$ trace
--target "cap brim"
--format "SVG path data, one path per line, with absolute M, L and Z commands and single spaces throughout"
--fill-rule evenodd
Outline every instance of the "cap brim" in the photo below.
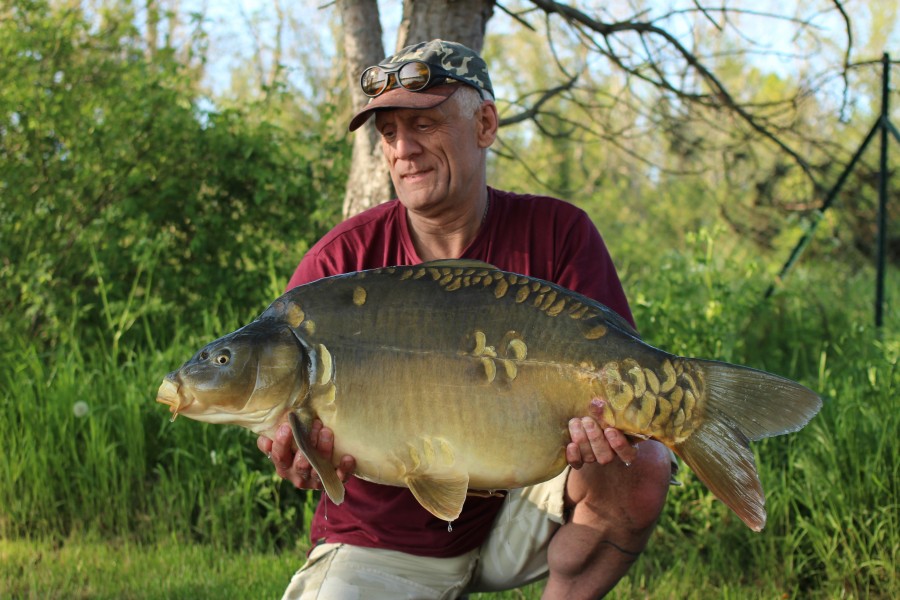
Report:
M 460 84 L 442 84 L 417 93 L 401 87 L 397 87 L 374 98 L 354 116 L 349 125 L 349 131 L 354 131 L 363 125 L 375 111 L 379 110 L 404 108 L 419 109 L 433 108 L 448 99 L 456 90 L 460 88 Z

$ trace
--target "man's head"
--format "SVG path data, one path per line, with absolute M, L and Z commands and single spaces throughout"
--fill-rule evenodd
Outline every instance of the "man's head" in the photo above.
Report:
M 486 65 L 479 55 L 462 44 L 437 39 L 409 46 L 378 64 L 365 70 L 359 82 L 365 93 L 370 96 L 369 103 L 351 119 L 349 130 L 353 131 L 363 125 L 375 111 L 400 108 L 421 109 L 432 108 L 442 103 L 463 85 L 477 90 L 482 100 L 493 100 L 493 90 Z
M 476 53 L 457 43 L 434 40 L 406 48 L 363 74 L 361 83 L 373 99 L 351 122 L 351 130 L 359 126 L 374 114 L 376 127 L 397 196 L 408 209 L 419 215 L 458 213 L 475 214 L 486 202 L 486 151 L 496 138 L 499 117 L 493 99 L 493 92 L 484 62 Z

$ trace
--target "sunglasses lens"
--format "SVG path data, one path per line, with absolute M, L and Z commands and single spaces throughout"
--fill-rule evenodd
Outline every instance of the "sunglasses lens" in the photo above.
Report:
M 376 96 L 383 92 L 387 86 L 388 76 L 380 67 L 374 66 L 365 70 L 361 77 L 361 86 L 364 93 L 369 96 Z
M 401 86 L 409 90 L 414 91 L 422 90 L 429 83 L 430 77 L 430 70 L 427 64 L 420 62 L 409 62 L 402 67 L 398 73 L 398 80 Z

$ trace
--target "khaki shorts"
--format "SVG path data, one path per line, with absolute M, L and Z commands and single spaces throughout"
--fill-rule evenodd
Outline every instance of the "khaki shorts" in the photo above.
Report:
M 552 536 L 564 522 L 564 492 L 569 468 L 545 483 L 510 491 L 488 537 L 481 547 L 460 556 L 448 558 L 421 557 L 395 551 L 338 544 L 321 544 L 313 549 L 306 564 L 294 575 L 283 597 L 287 600 L 334 600 L 355 599 L 392 600 L 400 598 L 431 599 L 450 599 L 468 592 L 501 590 L 519 587 L 548 576 L 547 550 Z
M 451 599 L 465 593 L 496 591 L 520 587 L 548 576 L 547 552 L 552 536 L 565 521 L 564 508 L 564 494 L 570 467 L 549 481 L 533 486 L 510 491 L 486 541 L 479 548 L 457 557 L 445 558 L 422 557 L 396 551 L 339 544 L 321 544 L 312 550 L 306 563 L 293 577 L 284 595 L 283 600 L 392 600 L 400 598 L 421 599 Z M 670 451 L 673 485 L 681 485 L 673 478 L 679 467 L 675 455 Z

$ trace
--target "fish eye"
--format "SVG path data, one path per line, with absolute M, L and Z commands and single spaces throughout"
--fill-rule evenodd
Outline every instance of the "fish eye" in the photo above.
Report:
M 230 355 L 227 351 L 223 351 L 215 357 L 214 362 L 219 365 L 223 366 L 229 363 L 230 359 Z

